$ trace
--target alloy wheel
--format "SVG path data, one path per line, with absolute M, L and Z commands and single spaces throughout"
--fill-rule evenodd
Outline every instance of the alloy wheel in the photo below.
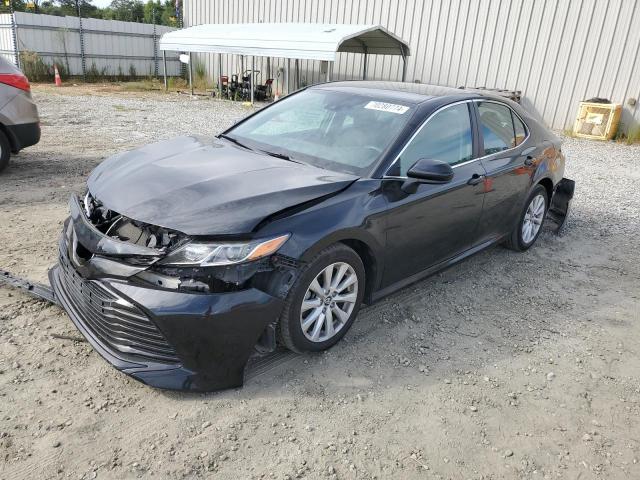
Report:
M 355 307 L 358 295 L 358 277 L 352 266 L 344 262 L 336 262 L 323 269 L 314 279 L 309 286 L 303 298 L 300 315 L 302 331 L 306 338 L 313 342 L 324 342 L 332 338 L 345 326 Z
M 544 196 L 541 194 L 537 194 L 531 201 L 525 214 L 522 226 L 522 239 L 525 244 L 531 243 L 536 237 L 542 225 L 544 218 L 546 203 Z

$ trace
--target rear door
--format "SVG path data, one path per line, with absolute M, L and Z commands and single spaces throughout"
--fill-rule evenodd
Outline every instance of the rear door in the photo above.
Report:
M 540 151 L 535 148 L 527 147 L 528 131 L 525 124 L 509 106 L 499 101 L 484 100 L 474 102 L 481 146 L 482 163 L 486 171 L 484 208 L 478 229 L 477 244 L 499 237 L 511 231 L 517 220 L 530 185 Z
M 404 148 L 383 181 L 383 190 L 389 202 L 385 270 L 383 282 L 385 287 L 448 259 L 470 248 L 476 239 L 478 222 L 482 211 L 484 169 L 480 161 L 476 159 L 477 145 L 474 145 L 474 130 L 469 101 L 445 106 L 430 117 L 414 135 Z M 400 188 L 406 180 L 406 172 L 418 160 L 424 158 L 436 159 L 449 163 L 454 171 L 454 178 L 447 184 L 419 184 L 415 193 L 406 193 Z

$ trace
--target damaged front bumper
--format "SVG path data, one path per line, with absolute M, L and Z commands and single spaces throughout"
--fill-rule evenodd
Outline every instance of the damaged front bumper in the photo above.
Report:
M 48 274 L 57 299 L 76 326 L 101 356 L 119 370 L 148 385 L 167 389 L 209 391 L 242 386 L 246 364 L 261 336 L 278 317 L 283 305 L 283 299 L 255 288 L 246 288 L 226 293 L 201 293 L 166 289 L 132 279 L 143 267 L 128 264 L 96 253 L 112 253 L 129 254 L 122 249 L 134 248 L 94 230 L 75 200 L 71 206 L 72 213 L 60 241 L 59 262 Z M 87 260 L 78 255 L 78 248 L 94 252 Z

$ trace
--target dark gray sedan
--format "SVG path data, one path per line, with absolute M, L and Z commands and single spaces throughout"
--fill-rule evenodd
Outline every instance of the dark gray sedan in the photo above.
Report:
M 559 140 L 517 104 L 488 94 L 423 85 L 365 82 L 340 82 L 309 87 L 259 111 L 216 137 L 185 136 L 116 155 L 100 164 L 89 177 L 86 195 L 71 198 L 70 211 L 60 242 L 60 262 L 49 274 L 55 293 L 75 324 L 102 356 L 119 369 L 148 384 L 164 388 L 210 390 L 241 385 L 245 363 L 254 351 L 272 351 L 278 343 L 296 352 L 325 350 L 340 340 L 356 320 L 361 303 L 370 303 L 434 272 L 450 266 L 498 242 L 520 252 L 534 245 L 547 214 L 562 220 L 573 192 L 573 183 L 563 178 L 565 160 Z

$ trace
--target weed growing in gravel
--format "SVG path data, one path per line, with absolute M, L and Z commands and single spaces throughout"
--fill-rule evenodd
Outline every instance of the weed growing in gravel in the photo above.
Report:
M 625 131 L 624 126 L 621 124 L 615 137 L 615 140 L 618 142 L 628 144 L 626 145 L 639 144 L 640 142 L 640 124 L 636 124 L 638 125 L 631 126 Z

